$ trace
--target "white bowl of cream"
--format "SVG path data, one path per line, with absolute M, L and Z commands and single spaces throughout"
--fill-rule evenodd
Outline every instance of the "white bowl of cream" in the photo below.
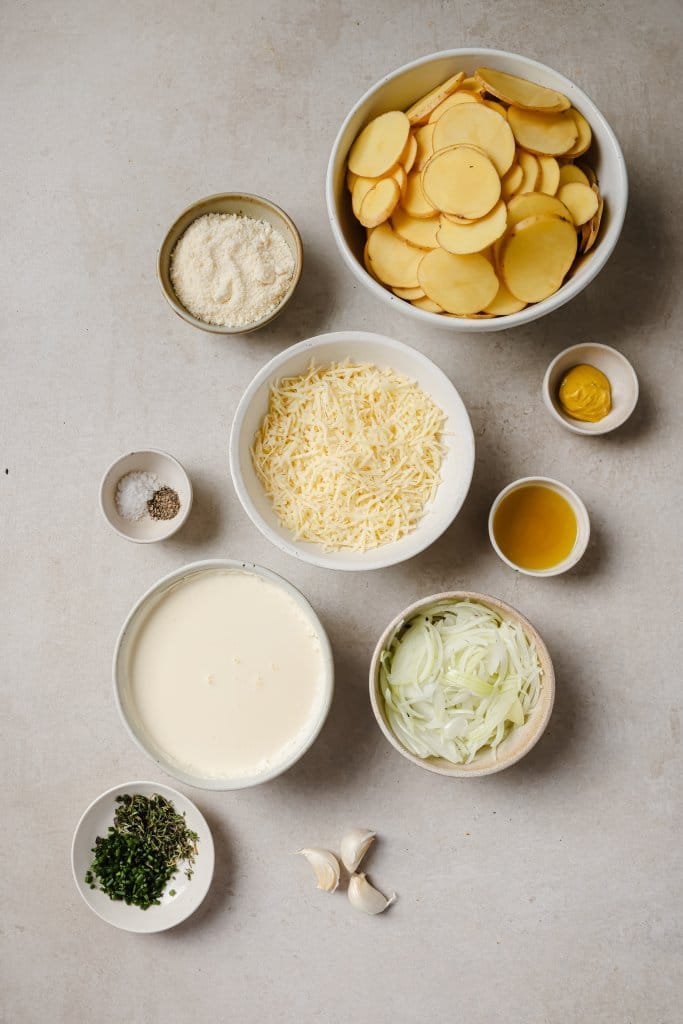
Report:
M 292 766 L 314 742 L 326 719 L 333 693 L 333 661 L 328 637 L 312 607 L 293 585 L 266 568 L 230 560 L 206 560 L 186 565 L 160 580 L 137 602 L 126 619 L 116 644 L 113 667 L 115 697 L 123 722 L 134 741 L 168 774 L 191 786 L 219 790 L 244 788 L 268 781 Z

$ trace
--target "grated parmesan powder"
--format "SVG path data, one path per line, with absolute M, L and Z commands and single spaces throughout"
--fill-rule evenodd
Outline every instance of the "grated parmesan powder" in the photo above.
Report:
M 236 328 L 248 325 L 275 309 L 285 295 L 294 274 L 295 262 L 289 247 L 282 234 L 265 221 L 241 215 L 211 213 L 200 217 L 189 226 L 177 244 L 171 257 L 170 276 L 177 297 L 189 312 L 206 323 Z

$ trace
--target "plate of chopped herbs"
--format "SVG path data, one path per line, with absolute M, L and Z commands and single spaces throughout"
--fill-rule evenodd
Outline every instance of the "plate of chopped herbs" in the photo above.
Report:
M 212 879 L 214 864 L 214 846 L 209 826 L 198 808 L 179 792 L 161 784 L 136 781 L 115 787 L 102 794 L 85 811 L 75 831 L 72 846 L 72 868 L 77 888 L 90 908 L 105 921 L 121 929 L 141 933 L 158 932 L 175 926 L 192 914 L 204 899 Z

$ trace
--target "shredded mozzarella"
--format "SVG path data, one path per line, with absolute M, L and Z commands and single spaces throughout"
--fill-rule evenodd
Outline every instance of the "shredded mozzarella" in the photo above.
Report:
M 414 530 L 437 490 L 444 446 L 441 438 L 445 414 L 415 382 L 374 365 L 345 362 L 317 368 L 312 365 L 303 375 L 281 379 L 271 388 L 268 411 L 253 441 L 252 462 L 282 524 L 298 539 L 319 543 L 327 550 L 363 551 L 397 540 Z

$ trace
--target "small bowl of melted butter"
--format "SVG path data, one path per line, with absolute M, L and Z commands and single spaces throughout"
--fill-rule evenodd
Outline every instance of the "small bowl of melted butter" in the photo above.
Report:
M 597 343 L 585 343 L 572 346 L 559 353 L 548 367 L 543 382 L 543 400 L 552 417 L 572 432 L 584 435 L 602 435 L 618 428 L 629 418 L 637 403 L 639 390 L 638 378 L 631 364 L 625 356 L 612 347 Z

